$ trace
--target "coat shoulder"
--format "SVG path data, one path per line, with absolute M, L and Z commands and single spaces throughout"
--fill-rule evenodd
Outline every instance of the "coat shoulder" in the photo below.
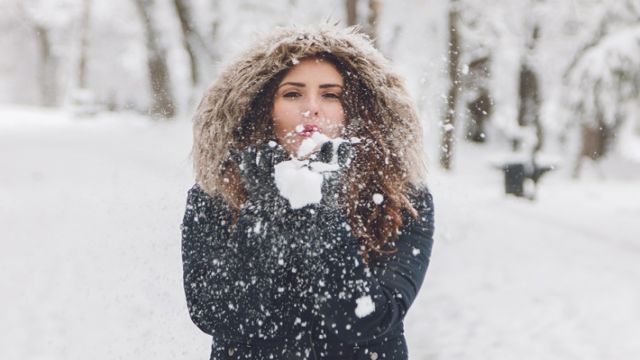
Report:
M 195 224 L 200 223 L 204 225 L 215 223 L 220 225 L 227 224 L 233 214 L 233 210 L 223 198 L 218 194 L 209 194 L 199 185 L 195 184 L 188 190 L 185 215 L 183 221 L 183 231 L 186 224 Z
M 417 186 L 411 185 L 406 193 L 407 198 L 413 207 L 417 212 L 419 216 L 424 216 L 429 213 L 433 216 L 434 207 L 434 203 L 433 196 L 427 185 L 423 185 Z

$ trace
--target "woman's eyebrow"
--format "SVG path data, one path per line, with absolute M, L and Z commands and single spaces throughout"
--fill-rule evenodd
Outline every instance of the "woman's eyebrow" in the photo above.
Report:
M 286 82 L 281 84 L 277 87 L 279 88 L 286 85 L 290 85 L 298 87 L 304 87 L 307 85 L 306 84 L 298 82 Z M 329 88 L 336 87 L 343 88 L 343 86 L 339 84 L 334 84 L 328 83 L 330 84 L 323 84 L 319 85 L 319 88 Z
M 299 87 L 305 87 L 305 85 L 304 83 L 294 82 L 286 82 L 281 84 L 277 87 L 279 88 L 286 85 L 291 85 Z
M 318 87 L 321 88 L 327 88 L 336 87 L 343 88 L 342 85 L 336 84 L 322 84 Z

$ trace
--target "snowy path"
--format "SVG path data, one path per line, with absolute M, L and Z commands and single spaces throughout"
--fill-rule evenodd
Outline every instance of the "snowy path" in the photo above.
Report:
M 569 181 L 562 170 L 543 179 L 537 203 L 504 197 L 496 186 L 501 180 L 501 173 L 484 170 L 491 153 L 466 149 L 477 154 L 461 160 L 464 172 L 451 175 L 434 174 L 432 184 L 436 194 L 437 236 L 432 263 L 426 284 L 407 326 L 410 344 L 416 359 L 636 359 L 640 356 L 640 286 L 640 167 L 635 163 L 636 180 L 586 180 L 576 183 Z
M 62 113 L 0 108 L 0 293 L 0 359 L 206 359 L 210 340 L 190 323 L 182 294 L 179 231 L 186 191 L 192 182 L 189 157 L 191 132 L 188 122 L 151 124 L 133 115 L 106 115 L 94 121 L 68 120 Z M 624 164 L 628 177 L 603 181 L 590 179 L 574 184 L 560 171 L 543 179 L 537 203 L 504 197 L 500 191 L 501 175 L 487 165 L 488 151 L 463 148 L 459 173 L 442 174 L 433 169 L 431 184 L 436 199 L 437 227 L 435 250 L 425 284 L 406 322 L 411 359 L 636 359 L 640 357 L 640 225 L 640 165 Z

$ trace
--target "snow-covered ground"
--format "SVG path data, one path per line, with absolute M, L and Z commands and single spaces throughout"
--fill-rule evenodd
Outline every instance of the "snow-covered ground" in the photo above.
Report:
M 0 116 L 0 359 L 207 359 L 210 339 L 190 323 L 182 290 L 179 229 L 187 190 L 192 184 L 190 157 L 191 130 L 189 120 L 155 123 L 133 114 L 106 114 L 88 119 L 76 119 L 63 111 L 1 107 Z M 503 196 L 501 173 L 490 165 L 497 151 L 460 144 L 456 171 L 445 175 L 432 166 L 430 182 L 436 204 L 436 242 L 426 282 L 406 321 L 411 359 L 546 359 L 639 359 L 640 351 L 640 164 L 618 157 L 607 160 L 603 168 L 608 175 L 602 180 L 586 167 L 584 178 L 577 182 L 568 179 L 569 163 L 543 178 L 536 202 Z

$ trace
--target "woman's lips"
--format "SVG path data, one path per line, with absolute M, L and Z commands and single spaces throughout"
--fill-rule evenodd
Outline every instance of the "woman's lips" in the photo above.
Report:
M 298 132 L 301 136 L 305 137 L 309 137 L 315 132 L 319 131 L 319 127 L 317 125 L 313 124 L 306 124 Z

